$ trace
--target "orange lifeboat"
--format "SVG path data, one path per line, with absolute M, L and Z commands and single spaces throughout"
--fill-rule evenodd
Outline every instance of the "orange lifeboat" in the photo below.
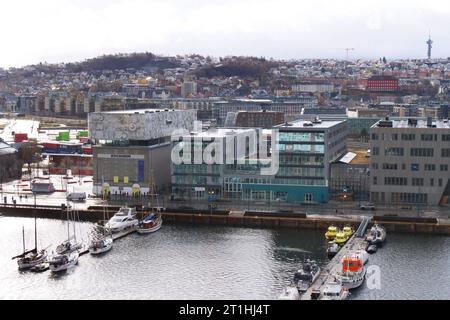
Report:
M 362 261 L 359 257 L 355 256 L 349 256 L 351 257 L 346 256 L 343 258 L 342 265 L 342 269 L 343 273 L 348 272 L 359 272 L 363 266 L 363 262 Z

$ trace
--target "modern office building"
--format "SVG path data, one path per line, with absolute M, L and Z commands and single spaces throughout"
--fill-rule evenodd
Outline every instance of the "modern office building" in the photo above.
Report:
M 430 118 L 423 120 L 410 118 L 402 120 L 384 120 L 377 123 L 370 129 L 371 143 L 371 200 L 376 203 L 399 204 L 421 204 L 432 205 L 447 204 L 450 193 L 450 128 L 448 120 L 434 120 Z
M 249 129 L 220 129 L 201 133 L 205 138 L 223 140 L 228 136 L 233 138 L 253 132 L 265 142 L 269 150 L 278 150 L 279 156 L 279 165 L 278 170 L 275 174 L 269 175 L 262 174 L 261 169 L 271 166 L 275 156 L 273 153 L 267 152 L 271 161 L 265 164 L 257 159 L 266 159 L 262 154 L 258 154 L 258 158 L 248 150 L 248 158 L 243 163 L 211 164 L 192 165 L 188 164 L 178 165 L 173 164 L 172 175 L 172 193 L 175 198 L 211 199 L 228 199 L 276 203 L 326 203 L 329 199 L 330 164 L 344 154 L 346 149 L 345 140 L 347 130 L 346 121 L 321 121 L 317 119 L 313 121 L 297 121 L 272 127 L 280 138 L 277 144 L 271 130 Z
M 150 109 L 146 110 L 139 110 L 115 112 L 98 112 L 89 114 L 88 119 L 90 138 L 97 142 L 93 149 L 94 179 L 94 193 L 98 194 L 107 193 L 112 195 L 121 194 L 144 194 L 149 192 L 154 185 L 157 190 L 167 189 L 170 185 L 171 156 L 170 137 L 176 129 L 192 130 L 196 119 L 196 110 L 161 110 Z
M 225 123 L 226 126 L 233 127 L 262 128 L 268 129 L 285 122 L 285 118 L 284 113 L 280 112 L 276 112 L 268 111 L 263 110 L 263 111 L 250 112 L 246 111 L 239 111 L 235 113 L 230 112 L 227 116 Z

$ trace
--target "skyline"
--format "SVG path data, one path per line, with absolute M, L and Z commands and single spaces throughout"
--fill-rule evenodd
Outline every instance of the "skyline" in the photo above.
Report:
M 432 58 L 447 58 L 450 54 L 450 36 L 447 18 L 450 13 L 450 3 L 441 0 L 387 1 L 368 0 L 363 3 L 353 0 L 338 3 L 328 0 L 318 0 L 313 3 L 288 0 L 273 1 L 199 0 L 186 3 L 180 0 L 167 2 L 159 0 L 148 1 L 100 0 L 93 3 L 86 0 L 45 0 L 38 3 L 25 0 L 17 2 L 0 4 L 0 9 L 8 14 L 0 22 L 1 30 L 13 30 L 1 33 L 0 38 L 6 50 L 0 51 L 0 68 L 19 67 L 43 62 L 54 63 L 76 62 L 106 54 L 141 52 L 148 51 L 159 55 L 198 54 L 218 57 L 231 55 L 242 56 L 254 56 L 286 60 L 295 59 L 326 58 L 346 59 L 346 48 L 356 48 L 349 52 L 349 59 L 426 59 L 429 30 L 434 41 Z

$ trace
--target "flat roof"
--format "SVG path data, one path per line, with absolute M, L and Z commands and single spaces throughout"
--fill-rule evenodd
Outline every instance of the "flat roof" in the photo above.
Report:
M 211 130 L 195 133 L 196 138 L 197 137 L 225 137 L 232 134 L 239 134 L 249 132 L 253 132 L 256 130 L 252 129 L 240 129 L 222 128 L 218 128 L 216 129 L 209 129 Z
M 313 123 L 312 121 L 304 120 L 295 120 L 297 121 L 288 122 L 288 125 L 284 124 L 278 125 L 274 127 L 277 128 L 302 128 L 306 129 L 311 128 L 320 128 L 324 129 L 333 127 L 346 121 L 347 120 L 323 120 L 322 119 L 320 123 Z
M 417 121 L 417 125 L 410 125 L 408 119 L 396 120 L 387 120 L 392 122 L 392 128 L 419 128 L 423 129 L 427 128 L 432 129 L 450 129 L 450 125 L 448 121 L 444 123 L 444 120 L 432 120 L 432 125 L 437 127 L 428 127 L 427 124 L 427 120 L 417 119 L 411 118 L 415 121 Z M 378 122 L 373 125 L 373 128 L 379 128 L 378 123 L 380 122 Z M 387 121 L 385 120 L 380 120 L 383 121 Z
M 174 109 L 170 109 L 167 108 L 163 109 L 145 109 L 125 110 L 106 111 L 98 112 L 92 112 L 94 113 L 113 114 L 141 114 L 152 113 L 171 112 L 177 112 L 184 111 L 186 110 Z

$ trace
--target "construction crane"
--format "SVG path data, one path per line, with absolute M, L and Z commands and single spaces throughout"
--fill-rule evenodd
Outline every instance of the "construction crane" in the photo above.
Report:
M 353 51 L 356 49 L 354 48 L 344 48 L 344 49 L 346 52 L 346 58 L 347 62 L 349 58 L 349 51 Z

